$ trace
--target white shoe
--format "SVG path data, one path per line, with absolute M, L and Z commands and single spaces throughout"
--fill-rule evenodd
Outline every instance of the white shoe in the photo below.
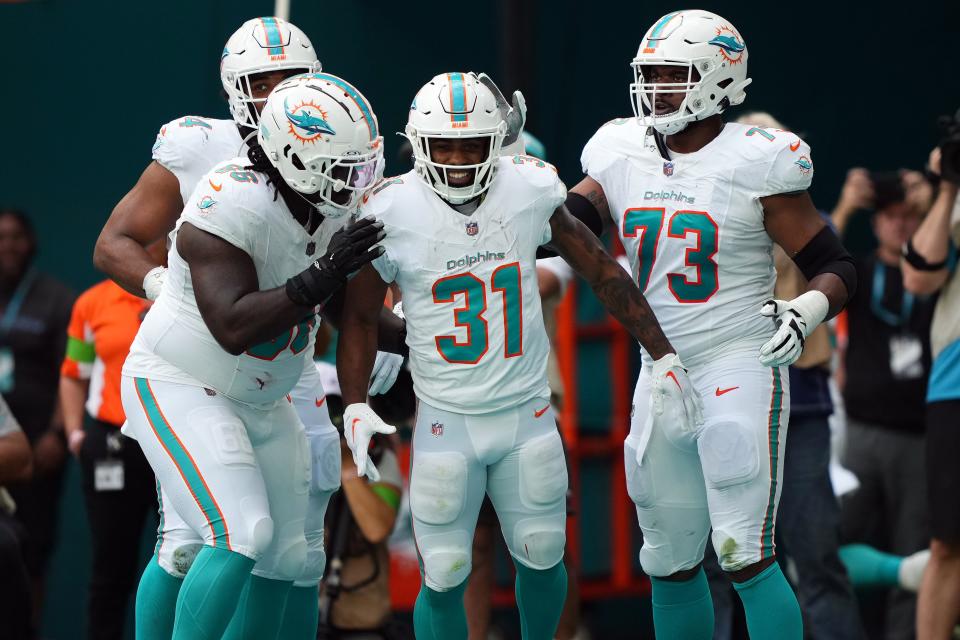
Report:
M 898 582 L 900 587 L 911 592 L 918 592 L 923 576 L 930 557 L 930 552 L 928 548 L 914 553 L 905 557 L 902 561 L 898 571 Z

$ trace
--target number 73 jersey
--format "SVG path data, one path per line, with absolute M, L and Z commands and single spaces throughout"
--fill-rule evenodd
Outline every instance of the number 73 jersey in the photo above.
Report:
M 631 265 L 632 274 L 653 309 L 664 331 L 688 366 L 697 366 L 733 349 L 756 349 L 773 334 L 771 319 L 758 315 L 763 302 L 772 297 L 775 275 L 770 237 L 766 233 L 760 197 L 806 190 L 811 182 L 813 170 L 808 146 L 792 133 L 728 122 L 718 136 L 699 151 L 688 154 L 673 154 L 668 162 L 658 152 L 652 135 L 633 118 L 612 121 L 600 129 L 585 146 L 581 159 L 584 172 L 601 184 Z
M 384 254 L 372 263 L 385 282 L 396 282 L 401 289 L 415 395 L 434 407 L 461 414 L 487 413 L 515 406 L 538 397 L 549 399 L 546 369 L 550 345 L 543 323 L 535 264 L 536 248 L 550 240 L 550 218 L 567 193 L 552 166 L 533 158 L 518 156 L 500 158 L 495 177 L 480 206 L 469 216 L 452 209 L 412 172 L 385 182 L 375 190 L 364 211 L 385 222 Z

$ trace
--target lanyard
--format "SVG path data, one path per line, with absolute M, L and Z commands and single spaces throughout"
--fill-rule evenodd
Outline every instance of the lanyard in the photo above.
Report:
M 886 271 L 884 266 L 881 262 L 877 261 L 874 268 L 871 308 L 874 314 L 887 324 L 893 327 L 905 326 L 911 315 L 915 298 L 913 294 L 905 290 L 903 291 L 900 311 L 898 315 L 882 306 L 882 300 L 885 287 L 885 281 Z
M 36 277 L 36 273 L 32 268 L 25 275 L 17 286 L 0 320 L 0 335 L 5 335 L 9 333 L 18 316 L 23 303 Z

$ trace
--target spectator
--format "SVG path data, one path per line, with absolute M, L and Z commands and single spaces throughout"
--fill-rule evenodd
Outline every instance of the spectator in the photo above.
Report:
M 840 343 L 841 364 L 837 382 L 842 387 L 847 416 L 847 440 L 843 464 L 858 477 L 860 487 L 843 498 L 843 534 L 846 542 L 865 542 L 892 554 L 906 556 L 926 547 L 928 541 L 925 468 L 924 400 L 930 364 L 929 328 L 935 300 L 904 291 L 900 266 L 900 248 L 919 226 L 930 200 L 915 194 L 925 190 L 915 179 L 915 173 L 869 174 L 860 168 L 850 171 L 833 219 L 842 229 L 852 208 L 867 206 L 873 208 L 872 226 L 879 246 L 873 255 L 857 261 L 859 288 L 846 308 L 847 344 Z M 900 589 L 891 592 L 885 615 L 885 638 L 913 638 L 915 595 Z
M 140 541 L 147 516 L 157 510 L 156 482 L 152 471 L 138 444 L 119 432 L 125 420 L 120 397 L 121 368 L 150 303 L 125 291 L 111 280 L 106 280 L 87 290 L 77 299 L 69 326 L 67 352 L 61 369 L 60 396 L 69 449 L 80 463 L 84 498 L 92 535 L 93 565 L 87 603 L 87 639 L 92 640 L 120 640 L 123 636 L 127 603 L 144 563 L 140 555 Z M 84 410 L 92 419 L 84 426 Z
M 16 506 L 4 488 L 7 483 L 23 481 L 29 478 L 32 472 L 32 458 L 30 445 L 4 400 L 0 396 L 0 617 L 5 629 L 3 637 L 12 640 L 29 640 L 31 636 L 31 597 L 29 580 L 22 556 L 21 544 L 23 535 L 22 528 L 12 517 Z
M 927 394 L 927 477 L 929 487 L 931 554 L 920 591 L 917 621 L 917 635 L 920 640 L 938 640 L 950 636 L 960 616 L 960 509 L 956 503 L 960 490 L 960 469 L 957 464 L 960 453 L 960 282 L 954 260 L 949 260 L 950 255 L 960 243 L 960 209 L 957 198 L 960 175 L 956 141 L 950 154 L 946 152 L 942 172 L 939 149 L 931 155 L 930 170 L 942 176 L 935 203 L 927 217 L 905 247 L 903 269 L 905 288 L 915 296 L 940 291 L 940 297 L 934 313 L 931 335 L 933 362 Z
M 40 620 L 47 564 L 56 540 L 58 512 L 66 450 L 57 398 L 58 372 L 65 350 L 66 332 L 74 296 L 63 284 L 31 267 L 38 246 L 32 224 L 23 212 L 12 209 L 0 209 L 0 390 L 32 446 L 34 474 L 29 481 L 9 485 L 8 489 L 18 506 L 16 517 L 23 524 L 27 534 L 23 547 L 26 566 L 31 579 L 34 620 Z
M 374 436 L 370 457 L 380 473 L 380 480 L 374 483 L 363 477 L 359 477 L 349 449 L 341 439 L 341 491 L 333 496 L 327 512 L 326 543 L 328 560 L 327 571 L 320 593 L 320 639 L 382 640 L 395 638 L 392 628 L 389 583 L 389 557 L 387 541 L 394 527 L 401 498 L 402 479 L 398 461 L 392 442 L 388 437 Z M 399 394 L 413 395 L 409 377 L 404 375 L 386 395 L 371 397 L 371 403 L 379 403 L 380 414 L 398 423 L 410 422 L 412 405 L 404 401 L 397 402 Z M 342 430 L 342 403 L 335 370 L 331 364 L 320 363 L 328 407 L 336 425 Z M 403 416 L 390 412 L 401 407 Z

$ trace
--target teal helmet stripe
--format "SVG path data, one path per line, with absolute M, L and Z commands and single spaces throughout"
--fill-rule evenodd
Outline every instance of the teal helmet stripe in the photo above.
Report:
M 664 16 L 659 20 L 651 31 L 646 46 L 648 49 L 652 49 L 656 47 L 655 39 L 659 39 L 660 34 L 669 22 L 681 12 L 674 12 Z
M 362 114 L 370 132 L 371 140 L 375 140 L 379 134 L 376 120 L 370 107 L 365 98 L 352 86 L 336 76 L 324 73 L 315 73 L 312 77 L 322 80 L 328 81 L 342 89 L 354 100 Z
M 282 36 L 279 29 L 276 17 L 264 17 L 260 19 L 265 29 L 267 39 L 267 43 L 269 47 L 268 51 L 269 55 L 284 55 L 284 46 Z
M 464 78 L 462 73 L 447 74 L 450 81 L 451 106 L 452 118 L 452 122 L 466 122 L 467 118 L 466 91 L 465 92 Z
M 223 514 L 205 482 L 194 460 L 175 433 L 157 403 L 148 381 L 143 378 L 135 378 L 136 391 L 149 423 L 156 436 L 174 464 L 208 523 L 215 547 L 230 550 L 229 532 Z

